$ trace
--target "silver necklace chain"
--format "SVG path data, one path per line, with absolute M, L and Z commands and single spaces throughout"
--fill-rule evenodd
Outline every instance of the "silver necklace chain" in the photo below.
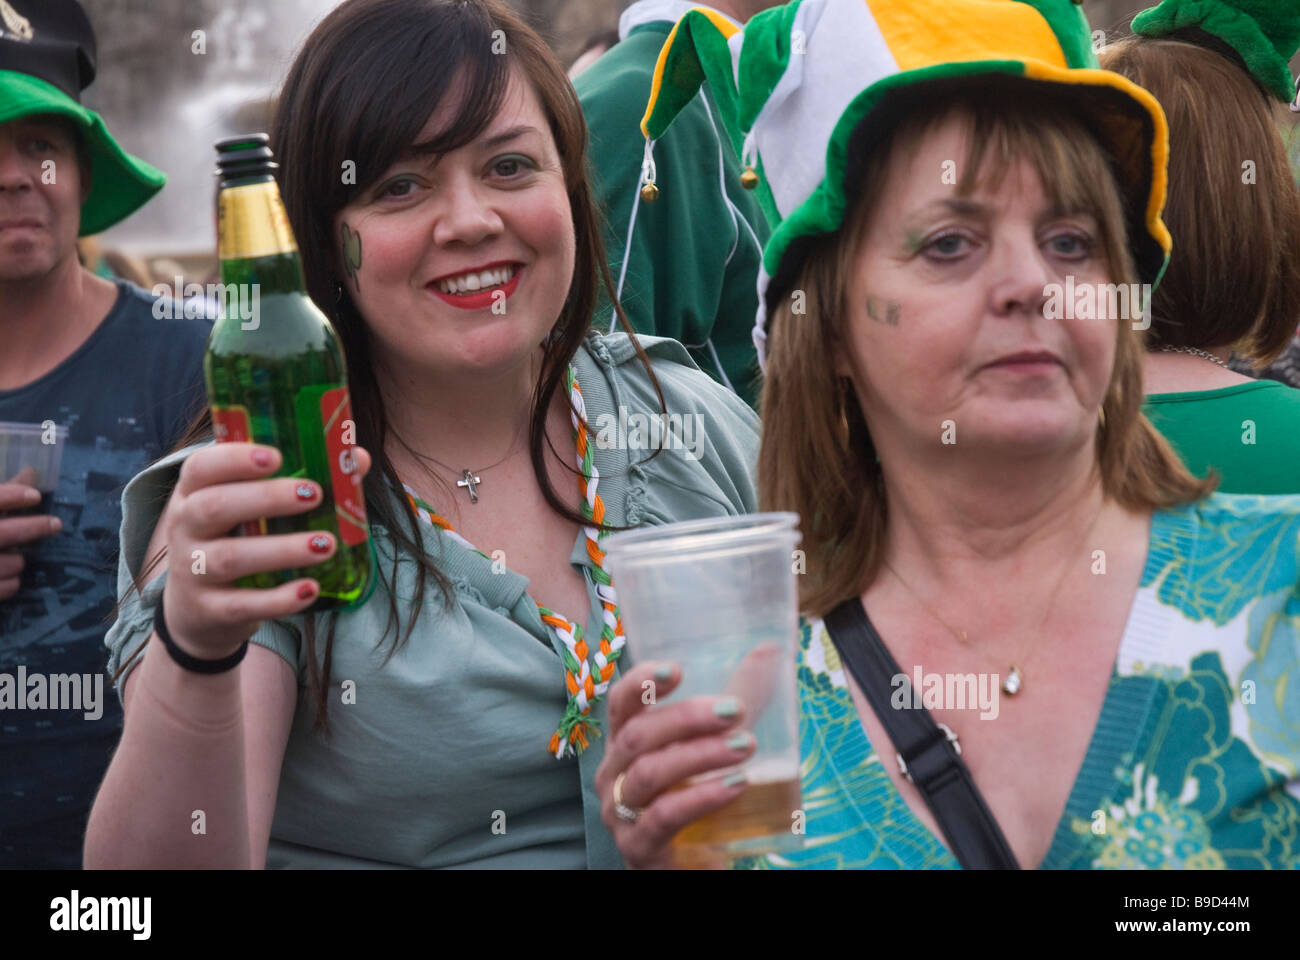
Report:
M 511 457 L 518 448 L 519 431 L 517 430 L 507 453 L 497 461 L 483 468 L 476 470 L 455 468 L 433 457 L 419 452 L 404 443 L 407 449 L 418 458 L 431 462 L 453 473 L 461 476 L 456 485 L 466 489 L 471 503 L 476 504 L 479 498 L 477 488 L 482 482 L 480 474 L 501 464 Z
M 431 456 L 412 450 L 411 452 L 421 459 L 432 462 L 454 473 L 459 474 L 466 472 L 462 469 L 454 468 Z M 484 472 L 502 463 L 514 453 L 517 445 L 512 443 L 510 451 L 504 456 L 496 462 L 485 467 L 470 471 L 475 474 Z
M 1231 369 L 1227 363 L 1218 357 L 1204 350 L 1198 348 L 1183 346 L 1173 346 L 1165 345 L 1158 348 L 1160 352 L 1171 353 L 1181 353 L 1198 357 L 1208 360 L 1226 369 Z

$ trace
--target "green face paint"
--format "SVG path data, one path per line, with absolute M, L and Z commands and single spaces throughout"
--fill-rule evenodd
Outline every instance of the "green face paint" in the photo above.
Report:
M 362 240 L 359 233 L 354 233 L 345 221 L 341 228 L 342 244 L 342 258 L 345 269 L 352 280 L 355 288 L 359 290 L 358 272 L 362 264 Z
M 925 238 L 923 234 L 916 232 L 909 231 L 906 236 L 905 241 L 905 247 L 909 255 L 914 255 L 922 250 L 925 244 Z
M 901 305 L 895 302 L 883 300 L 868 296 L 866 302 L 868 316 L 874 321 L 896 327 L 899 323 L 901 315 Z

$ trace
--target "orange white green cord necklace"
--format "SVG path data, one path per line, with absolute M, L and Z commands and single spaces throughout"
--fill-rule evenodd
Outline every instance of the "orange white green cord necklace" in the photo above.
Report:
M 564 647 L 563 658 L 568 704 L 547 749 L 558 758 L 582 753 L 589 744 L 590 736 L 600 731 L 598 721 L 590 716 L 591 709 L 607 691 L 625 643 L 622 623 L 617 611 L 617 597 L 609 575 L 603 564 L 605 555 L 599 544 L 607 532 L 600 528 L 605 516 L 605 506 L 597 491 L 599 474 L 594 462 L 584 403 L 574 369 L 571 365 L 566 374 L 566 386 L 569 392 L 579 475 L 580 513 L 589 523 L 584 529 L 588 554 L 592 561 L 592 576 L 602 608 L 602 623 L 599 644 L 593 651 L 586 642 L 582 625 L 538 604 L 541 620 L 555 630 Z M 420 518 L 443 531 L 448 537 L 481 555 L 486 556 L 461 535 L 408 485 L 402 483 L 409 501 Z

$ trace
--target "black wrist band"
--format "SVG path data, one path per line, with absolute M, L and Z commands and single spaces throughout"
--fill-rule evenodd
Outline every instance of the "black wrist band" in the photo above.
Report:
M 154 628 L 171 658 L 182 668 L 191 672 L 208 675 L 226 672 L 238 665 L 245 656 L 250 642 L 246 640 L 236 652 L 222 659 L 210 660 L 197 658 L 185 652 L 176 645 L 166 626 L 163 610 L 164 604 L 160 595 L 154 618 Z

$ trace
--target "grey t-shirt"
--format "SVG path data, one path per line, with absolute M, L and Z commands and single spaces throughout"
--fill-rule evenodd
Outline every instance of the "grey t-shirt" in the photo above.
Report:
M 116 598 L 116 578 L 122 491 L 132 476 L 173 447 L 204 403 L 202 360 L 212 321 L 205 319 L 157 319 L 154 314 L 155 297 L 130 283 L 118 281 L 118 298 L 105 319 L 76 352 L 48 374 L 20 388 L 0 392 L 0 421 L 67 426 L 68 434 L 57 485 L 49 510 L 63 520 L 63 531 L 24 548 L 27 559 L 18 594 L 0 604 L 0 867 L 80 868 L 88 812 L 122 728 L 122 712 L 107 675 L 103 640 Z

